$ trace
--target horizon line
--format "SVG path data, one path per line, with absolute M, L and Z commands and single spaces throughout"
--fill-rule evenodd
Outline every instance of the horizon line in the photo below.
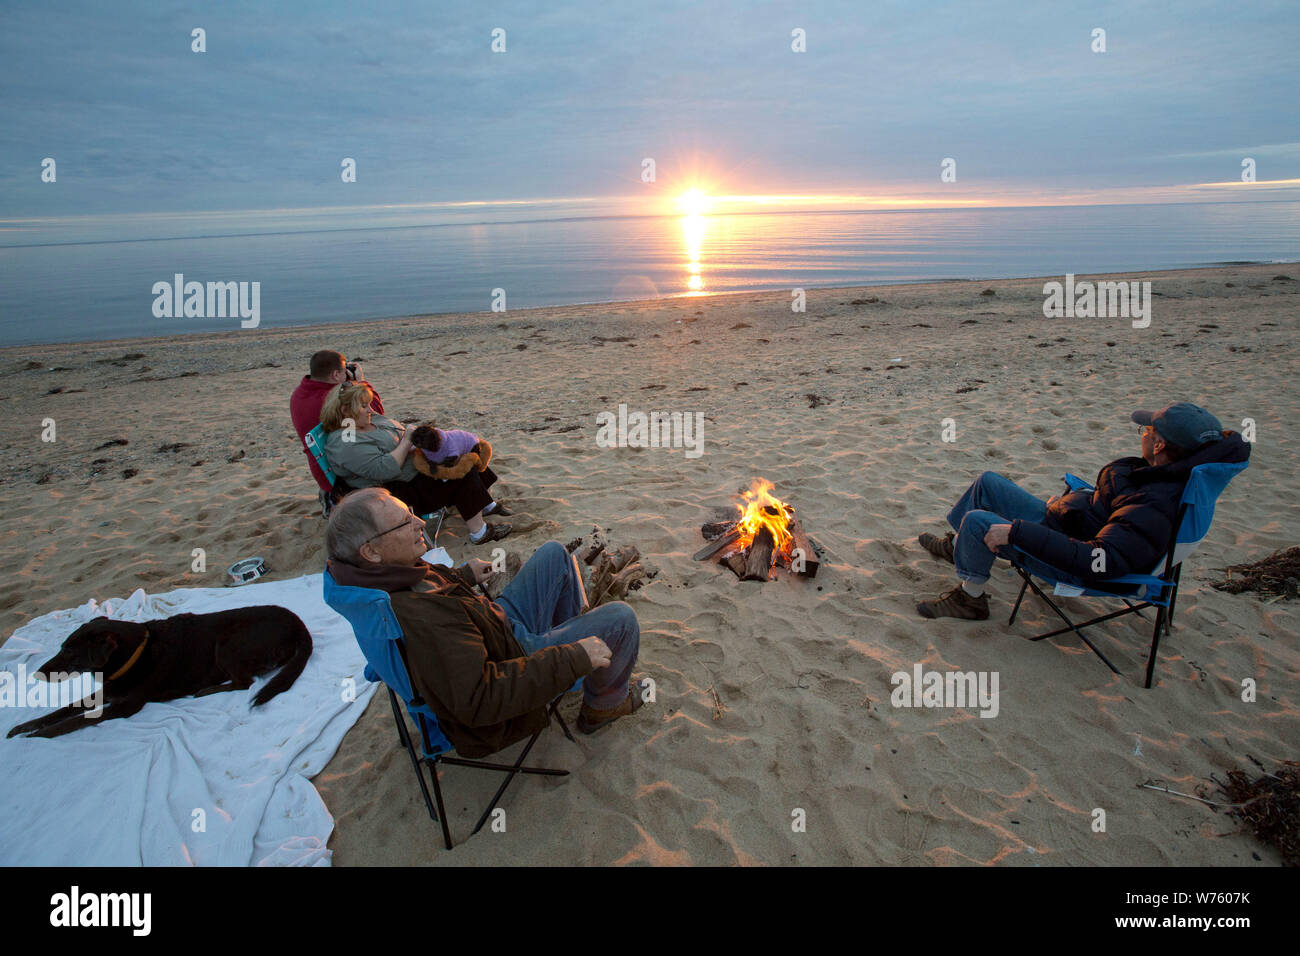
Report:
M 971 209 L 1056 208 L 1126 205 L 1189 205 L 1221 202 L 1238 203 L 1241 199 L 1181 198 L 1117 198 L 1085 201 L 1067 194 L 1040 201 L 1020 200 L 1013 196 L 965 199 L 844 193 L 772 193 L 707 194 L 709 204 L 767 206 L 756 210 L 730 209 L 694 213 L 703 216 L 793 213 L 829 209 L 805 210 L 790 207 L 808 206 L 837 207 L 843 212 L 910 211 L 955 211 Z M 653 197 L 626 195 L 457 200 L 437 200 L 409 203 L 384 202 L 341 205 L 269 207 L 245 207 L 229 209 L 163 210 L 94 213 L 69 215 L 0 217 L 0 231 L 20 231 L 8 227 L 130 219 L 154 220 L 185 219 L 193 217 L 403 212 L 573 205 L 601 203 L 672 202 L 677 197 L 660 193 Z M 1270 190 L 1300 188 L 1300 178 L 1250 182 L 1230 181 L 1148 187 L 1121 187 L 1136 190 L 1164 191 L 1168 190 L 1253 187 Z M 587 218 L 681 218 L 689 213 L 661 210 L 640 212 L 627 212 Z M 1284 202 L 1300 200 L 1300 191 L 1295 196 L 1275 195 L 1252 202 Z M 457 224 L 505 224 L 490 222 Z

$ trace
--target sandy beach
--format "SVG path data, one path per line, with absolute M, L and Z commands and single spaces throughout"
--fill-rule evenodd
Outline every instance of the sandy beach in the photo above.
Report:
M 0 554 L 8 571 L 0 585 L 0 637 L 45 612 L 145 590 L 219 586 L 231 561 L 260 554 L 277 580 L 322 570 L 324 522 L 286 404 L 313 350 L 332 347 L 362 362 L 392 418 L 471 429 L 492 441 L 514 532 L 503 544 L 524 558 L 550 538 L 566 542 L 600 527 L 614 545 L 634 544 L 659 574 L 629 599 L 642 625 L 639 673 L 656 681 L 657 701 L 576 745 L 552 729 L 533 751 L 540 762 L 572 770 L 569 778 L 517 780 L 506 797 L 507 832 L 468 832 L 498 780 L 456 767 L 443 772 L 457 849 L 444 850 L 395 735 L 386 695 L 378 694 L 315 784 L 335 817 L 334 864 L 741 864 L 1278 865 L 1280 856 L 1204 805 L 1139 788 L 1153 778 L 1185 793 L 1225 770 L 1295 757 L 1300 740 L 1300 624 L 1295 603 L 1211 590 L 1220 569 L 1297 543 L 1299 265 L 1235 266 L 1108 277 L 1152 281 L 1153 311 L 1148 329 L 1121 318 L 1045 319 L 1043 278 L 809 290 L 806 313 L 791 313 L 789 292 L 691 298 L 0 349 L 7 414 L 0 423 Z M 922 621 L 913 605 L 952 586 L 952 571 L 918 547 L 917 533 L 946 531 L 945 512 L 980 471 L 999 471 L 1044 498 L 1061 491 L 1064 471 L 1091 479 L 1106 461 L 1139 452 L 1130 411 L 1183 399 L 1203 405 L 1236 431 L 1254 420 L 1252 463 L 1222 497 L 1210 536 L 1185 569 L 1173 635 L 1162 643 L 1153 690 L 1141 688 L 1150 625 L 1117 624 L 1100 643 L 1124 674 L 1116 678 L 1077 640 L 1028 641 L 1052 623 L 1051 610 L 1031 597 L 1012 629 L 1005 625 L 1019 582 L 1004 565 L 993 573 L 989 622 Z M 817 578 L 743 583 L 717 564 L 692 561 L 703 523 L 757 477 L 769 479 L 825 551 Z M 891 707 L 890 675 L 922 668 L 998 673 L 999 712 Z M 703 451 L 597 447 L 597 414 L 630 411 L 703 413 Z M 483 555 L 454 516 L 440 538 L 457 560 Z M 194 548 L 206 551 L 207 572 L 190 571 Z M 1245 678 L 1259 683 L 1256 702 L 1240 699 Z M 1093 831 L 1094 809 L 1106 810 L 1106 832 Z M 54 419 L 57 441 L 41 441 L 45 419 Z M 940 440 L 945 418 L 955 425 L 956 441 Z M 1097 602 L 1066 600 L 1082 616 Z

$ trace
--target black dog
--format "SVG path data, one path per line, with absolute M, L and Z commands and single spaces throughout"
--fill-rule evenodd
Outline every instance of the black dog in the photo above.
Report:
M 81 626 L 66 639 L 59 652 L 40 669 L 41 677 L 54 673 L 92 672 L 103 676 L 103 709 L 98 719 L 124 718 L 137 713 L 145 704 L 248 688 L 255 677 L 283 667 L 256 695 L 252 705 L 261 705 L 290 687 L 302 671 L 314 648 L 309 630 L 295 614 L 279 606 L 256 606 L 206 614 L 183 614 L 145 624 L 97 618 Z M 89 699 L 84 700 L 13 728 L 7 735 L 60 736 L 98 721 L 88 715 Z

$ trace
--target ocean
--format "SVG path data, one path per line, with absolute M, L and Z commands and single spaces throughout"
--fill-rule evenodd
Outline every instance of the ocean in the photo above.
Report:
M 9 221 L 0 232 L 0 345 L 21 345 L 239 329 L 253 320 L 209 314 L 205 295 L 201 315 L 176 314 L 185 283 L 244 283 L 245 305 L 256 291 L 256 328 L 266 329 L 418 314 L 469 312 L 658 297 L 910 282 L 1161 270 L 1244 262 L 1300 261 L 1300 201 L 994 208 L 906 211 L 822 211 L 734 213 L 698 216 L 652 216 L 602 213 L 599 204 L 574 202 L 201 213 Z M 181 292 L 160 291 L 182 275 Z

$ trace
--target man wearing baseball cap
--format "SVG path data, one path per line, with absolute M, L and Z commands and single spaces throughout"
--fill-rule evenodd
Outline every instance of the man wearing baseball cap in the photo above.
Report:
M 1151 573 L 1168 549 L 1185 483 L 1192 468 L 1211 462 L 1247 461 L 1251 447 L 1235 432 L 1224 430 L 1217 418 L 1203 408 L 1187 402 L 1176 402 L 1156 411 L 1134 411 L 1131 418 L 1140 428 L 1141 455 L 1111 461 L 1098 472 L 1094 491 L 1071 491 L 1044 502 L 997 473 L 985 472 L 974 481 L 947 516 L 955 532 L 942 537 L 922 533 L 918 542 L 936 557 L 954 563 L 961 584 L 937 599 L 916 604 L 918 613 L 925 618 L 951 617 L 982 621 L 990 616 L 985 586 L 995 557 L 1009 557 L 1009 544 L 1021 550 L 1020 559 L 1029 571 L 1041 573 L 1047 565 L 1063 573 L 1066 584 L 1095 585 L 1128 573 Z

